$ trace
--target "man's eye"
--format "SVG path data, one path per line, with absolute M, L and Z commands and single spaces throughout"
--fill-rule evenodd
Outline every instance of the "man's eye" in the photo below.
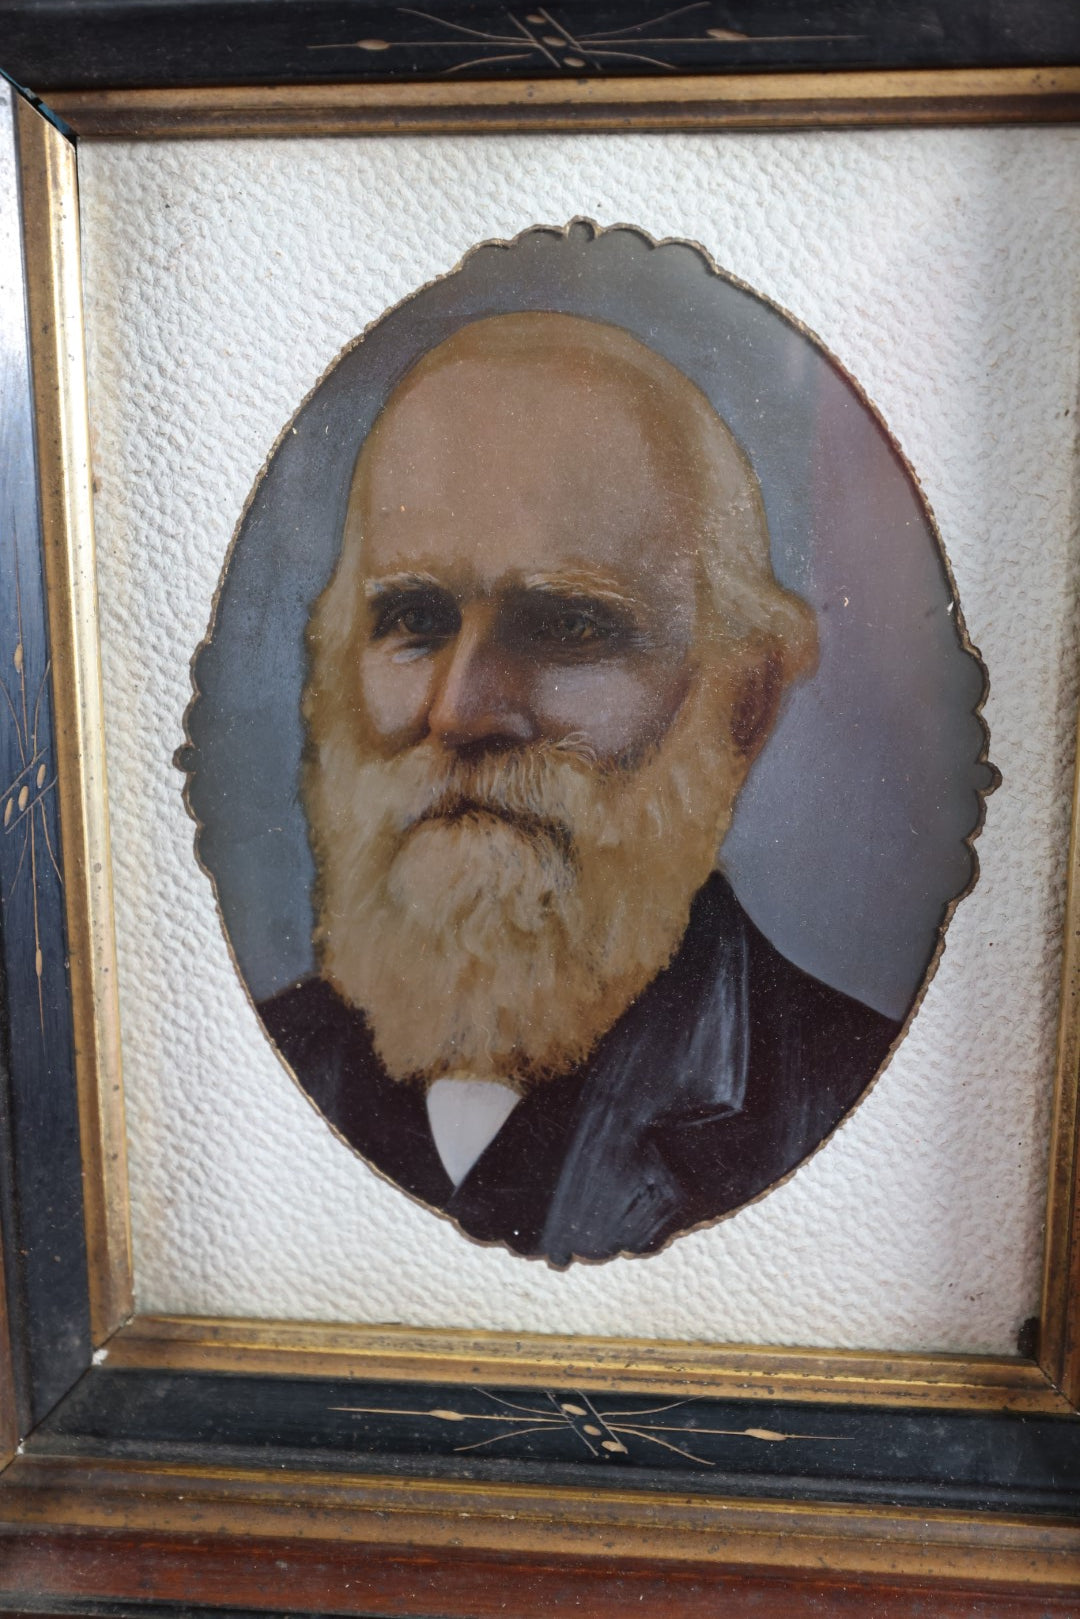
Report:
M 561 642 L 580 644 L 600 638 L 604 632 L 596 619 L 586 612 L 575 610 L 567 610 L 553 616 L 547 628 L 548 635 Z
M 376 610 L 372 634 L 376 640 L 398 635 L 420 642 L 439 640 L 454 634 L 457 627 L 457 614 L 452 602 L 432 598 L 414 597 L 410 599 L 385 602 Z
M 415 606 L 403 610 L 398 614 L 396 622 L 398 626 L 410 635 L 427 636 L 437 633 L 439 622 L 437 614 L 432 608 L 425 606 Z
M 526 638 L 536 644 L 573 650 L 579 648 L 596 649 L 618 637 L 620 626 L 611 614 L 602 607 L 541 598 L 524 604 L 520 627 Z

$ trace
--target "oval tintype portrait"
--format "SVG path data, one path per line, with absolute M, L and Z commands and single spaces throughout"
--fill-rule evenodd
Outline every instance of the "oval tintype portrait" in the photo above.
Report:
M 235 962 L 270 1041 L 329 1126 L 377 1171 L 475 1239 L 556 1264 L 644 1254 L 763 1195 L 822 1145 L 873 1083 L 917 1005 L 954 903 L 974 879 L 971 845 L 993 777 L 980 716 L 984 670 L 967 641 L 946 559 L 918 485 L 880 418 L 837 362 L 789 316 L 716 268 L 701 247 L 577 221 L 475 248 L 457 269 L 388 312 L 340 356 L 288 425 L 252 493 L 224 569 L 178 760 Z

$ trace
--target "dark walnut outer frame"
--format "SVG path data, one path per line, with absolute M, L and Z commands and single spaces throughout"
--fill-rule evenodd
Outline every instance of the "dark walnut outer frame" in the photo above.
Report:
M 495 7 L 432 0 L 423 22 L 404 7 L 254 0 L 76 4 L 39 0 L 5 8 L 0 61 L 29 92 L 15 109 L 27 344 L 0 352 L 0 571 L 18 587 L 20 676 L 41 699 L 32 755 L 49 763 L 29 807 L 58 864 L 31 905 L 12 897 L 0 854 L 3 1032 L 0 1096 L 0 1611 L 98 1614 L 260 1612 L 437 1615 L 623 1614 L 1019 1618 L 1080 1612 L 1080 1266 L 1076 1252 L 1077 1073 L 1080 1044 L 1080 884 L 1073 832 L 1042 1309 L 1015 1357 L 896 1356 L 133 1316 L 111 923 L 77 238 L 75 143 L 99 136 L 425 131 L 780 128 L 1073 120 L 1080 118 L 1080 13 L 1058 0 L 983 5 L 703 3 L 659 27 L 640 5 L 540 7 L 561 47 L 524 43 L 525 67 L 486 47 L 464 76 L 454 30 L 498 36 L 519 25 Z M 614 36 L 652 62 L 604 58 Z

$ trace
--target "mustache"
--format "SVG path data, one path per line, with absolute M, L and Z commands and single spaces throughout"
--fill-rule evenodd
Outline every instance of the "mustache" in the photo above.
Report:
M 476 761 L 427 757 L 412 760 L 413 770 L 420 769 L 421 780 L 414 780 L 416 795 L 400 826 L 405 835 L 426 824 L 498 820 L 531 842 L 551 845 L 565 860 L 572 862 L 575 838 L 566 800 L 570 777 L 579 782 L 583 774 L 595 778 L 601 774 L 593 750 L 573 736 L 554 742 L 542 741 Z
M 458 823 L 473 821 L 479 825 L 485 820 L 495 819 L 507 825 L 529 842 L 550 844 L 567 863 L 574 862 L 574 838 L 570 827 L 565 822 L 524 811 L 516 810 L 490 798 L 482 800 L 457 793 L 444 793 L 436 803 L 417 817 L 408 828 L 409 832 L 436 821 Z

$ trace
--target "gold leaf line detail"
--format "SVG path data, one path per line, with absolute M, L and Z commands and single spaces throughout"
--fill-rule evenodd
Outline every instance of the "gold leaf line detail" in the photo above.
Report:
M 708 0 L 693 0 L 692 4 L 685 5 L 620 29 L 595 32 L 589 36 L 590 40 L 616 40 L 631 35 L 637 35 L 644 29 L 656 27 L 676 17 L 707 8 Z M 706 30 L 711 35 L 714 30 Z
M 601 59 L 639 63 L 673 72 L 672 64 L 625 47 L 704 47 L 726 45 L 853 42 L 866 36 L 850 33 L 748 34 L 732 28 L 709 27 L 703 33 L 671 34 L 648 32 L 678 17 L 708 9 L 708 0 L 695 2 L 622 27 L 576 35 L 544 7 L 522 17 L 508 11 L 507 18 L 517 34 L 507 34 L 473 27 L 411 7 L 397 7 L 399 15 L 417 18 L 446 31 L 436 38 L 390 40 L 375 37 L 308 44 L 308 51 L 351 50 L 379 53 L 389 50 L 480 50 L 480 54 L 444 70 L 449 75 L 473 67 L 525 61 L 538 54 L 557 70 L 582 68 L 590 64 L 602 70 Z M 530 49 L 506 55 L 507 47 L 520 46 L 524 40 Z M 544 27 L 554 30 L 553 34 L 536 35 L 531 29 Z
M 26 757 L 25 744 L 15 705 L 13 700 L 4 681 L 0 677 L 0 694 L 4 698 L 11 713 L 15 728 L 15 734 L 21 756 L 25 762 Z M 24 769 L 28 767 L 24 763 Z M 20 778 L 16 776 L 16 781 Z
M 537 1412 L 529 1416 L 511 1416 L 500 1413 L 492 1414 L 464 1413 L 442 1408 L 427 1409 L 389 1408 L 382 1407 L 370 1408 L 346 1406 L 332 1406 L 329 1410 L 354 1414 L 399 1415 L 411 1417 L 425 1417 L 452 1422 L 495 1422 L 504 1426 L 522 1424 L 539 1424 L 547 1426 L 567 1426 L 566 1419 Z
M 657 1446 L 699 1465 L 713 1467 L 716 1461 L 698 1455 L 662 1435 L 676 1435 L 688 1442 L 699 1437 L 749 1438 L 767 1444 L 797 1441 L 843 1442 L 851 1436 L 789 1432 L 768 1428 L 719 1429 L 698 1427 L 691 1424 L 643 1422 L 642 1417 L 665 1414 L 691 1402 L 682 1400 L 636 1412 L 612 1412 L 599 1409 L 584 1393 L 576 1396 L 578 1403 L 559 1399 L 549 1390 L 546 1396 L 553 1408 L 552 1415 L 509 1400 L 489 1390 L 478 1389 L 474 1392 L 508 1408 L 498 1413 L 472 1413 L 444 1407 L 416 1408 L 333 1406 L 332 1411 L 356 1415 L 399 1416 L 453 1423 L 497 1423 L 499 1431 L 474 1442 L 455 1447 L 455 1454 L 482 1448 L 508 1438 L 561 1429 L 579 1436 L 595 1457 L 594 1438 L 605 1453 L 629 1455 L 626 1438 Z M 591 1415 L 593 1422 L 576 1421 Z
M 25 783 L 17 795 L 8 799 L 5 809 L 3 829 L 9 835 L 14 832 L 21 823 L 32 817 L 34 811 L 43 801 L 56 785 L 58 778 L 54 775 L 31 800 L 29 786 Z M 13 804 L 19 812 L 12 817 L 8 815 L 8 810 Z
M 661 1447 L 698 1464 L 711 1467 L 716 1465 L 713 1461 L 696 1455 L 689 1451 L 671 1443 L 652 1434 L 641 1432 L 631 1428 L 620 1428 L 618 1431 L 634 1438 L 638 1438 Z
M 749 1437 L 762 1442 L 778 1442 L 792 1440 L 817 1440 L 833 1442 L 842 1442 L 851 1436 L 844 1436 L 787 1432 L 755 1427 L 738 1430 L 716 1429 L 670 1424 L 641 1424 L 636 1421 L 633 1413 L 625 1413 L 625 1421 L 610 1414 L 606 1418 L 607 1425 L 617 1432 L 624 1432 L 625 1422 L 632 1423 L 635 1430 L 644 1433 L 677 1433 L 685 1435 L 702 1435 L 732 1437 Z
M 488 1436 L 484 1439 L 464 1445 L 455 1447 L 455 1453 L 461 1453 L 483 1447 L 512 1436 L 509 1432 L 504 1432 Z M 534 1432 L 545 1431 L 550 1431 L 550 1424 L 539 1424 L 524 1429 L 515 1437 L 522 1437 Z
M 515 1401 L 491 1391 L 474 1386 L 473 1392 L 480 1396 L 508 1409 L 522 1412 L 528 1415 L 538 1416 L 542 1414 L 536 1407 Z M 544 1398 L 558 1411 L 559 1405 L 550 1391 L 545 1391 Z
M 40 812 L 42 830 L 46 847 L 50 861 L 58 881 L 63 887 L 63 879 L 52 844 L 44 805 L 41 796 L 35 801 L 35 805 Z
M 32 726 L 28 696 L 18 531 L 12 529 L 16 619 L 15 627 L 16 643 L 11 660 L 18 677 L 16 700 L 1 679 L 0 689 L 11 716 L 22 767 L 6 791 L 10 795 L 3 811 L 3 831 L 9 836 L 19 825 L 24 827 L 22 847 L 8 893 L 9 900 L 14 892 L 29 854 L 34 953 L 33 958 L 41 1038 L 45 1038 L 44 993 L 44 954 L 42 950 L 37 830 L 35 812 L 40 806 L 42 828 L 50 862 L 59 878 L 59 869 L 49 838 L 43 800 L 55 785 L 56 777 L 46 783 L 47 768 L 37 744 L 40 706 L 50 667 L 47 661 L 34 702 Z M 34 787 L 35 797 L 31 797 L 31 781 L 24 779 L 38 766 Z

